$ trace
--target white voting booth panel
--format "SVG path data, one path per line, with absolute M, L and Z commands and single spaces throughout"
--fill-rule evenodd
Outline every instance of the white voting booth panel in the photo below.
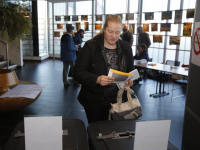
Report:
M 134 146 L 134 150 L 167 150 L 168 145 L 168 141 L 170 128 L 171 120 L 159 120 L 157 121 L 148 121 L 136 122 L 135 137 Z
M 25 136 L 25 146 L 26 150 L 62 150 L 62 117 L 60 116 L 52 116 L 50 117 L 26 117 L 24 118 Z

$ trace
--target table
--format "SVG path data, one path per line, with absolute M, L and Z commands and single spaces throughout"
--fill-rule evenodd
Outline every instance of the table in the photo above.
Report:
M 13 111 L 18 110 L 29 105 L 35 101 L 40 95 L 41 93 L 41 91 L 35 99 L 31 99 L 22 97 L 4 98 L 0 98 L 0 114 L 2 113 L 9 112 Z M 36 83 L 28 81 L 19 81 L 19 84 L 36 84 Z M 10 88 L 10 89 L 15 88 L 13 87 L 18 86 L 16 85 L 11 87 Z
M 135 62 L 134 61 L 134 66 L 142 68 L 149 69 L 156 71 L 158 74 L 159 70 L 161 75 L 164 74 L 165 76 L 165 72 L 170 73 L 176 74 L 184 76 L 188 76 L 188 70 L 184 70 L 186 69 L 182 67 L 179 67 L 175 69 L 176 68 L 171 68 L 170 65 L 155 63 L 150 62 L 143 64 L 139 64 Z M 160 78 L 159 82 L 157 79 L 156 92 L 155 94 L 151 94 L 150 96 L 152 96 L 156 98 L 157 97 L 166 96 L 164 95 L 169 95 L 169 93 L 164 91 L 164 80 L 163 83 L 163 92 L 161 92 L 161 87 L 162 81 Z M 158 82 L 160 83 L 159 88 L 159 93 L 157 92 Z M 149 64 L 156 64 L 156 66 L 153 66 Z

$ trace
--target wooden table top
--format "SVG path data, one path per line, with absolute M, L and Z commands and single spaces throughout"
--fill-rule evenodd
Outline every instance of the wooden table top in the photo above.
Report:
M 138 64 L 135 62 L 134 61 L 134 66 L 144 68 L 153 70 L 166 72 L 180 75 L 187 76 L 188 76 L 188 70 L 184 69 L 186 68 L 180 67 L 179 67 L 175 69 L 176 68 L 171 68 L 170 65 L 156 63 L 148 62 L 148 64 L 144 64 Z M 154 66 L 148 65 L 151 64 L 156 64 L 156 66 Z

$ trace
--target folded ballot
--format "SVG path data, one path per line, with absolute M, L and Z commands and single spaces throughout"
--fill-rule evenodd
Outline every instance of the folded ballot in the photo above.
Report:
M 137 69 L 134 70 L 128 73 L 123 72 L 112 69 L 110 69 L 108 75 L 110 77 L 116 78 L 115 79 L 114 83 L 116 83 L 119 88 L 121 88 L 125 86 L 125 82 L 126 82 L 130 79 L 133 81 L 138 78 L 140 77 L 140 76 Z

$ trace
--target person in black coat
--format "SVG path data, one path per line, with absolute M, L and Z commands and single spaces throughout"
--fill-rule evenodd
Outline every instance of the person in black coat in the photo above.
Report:
M 106 20 L 103 29 L 95 37 L 90 40 L 86 42 L 84 46 L 80 52 L 76 61 L 74 71 L 74 76 L 77 81 L 82 85 L 81 90 L 77 98 L 84 108 L 89 123 L 104 120 L 108 120 L 109 111 L 110 107 L 110 103 L 116 103 L 117 93 L 119 89 L 118 89 L 117 85 L 113 83 L 115 79 L 107 76 L 110 69 L 114 69 L 119 71 L 128 72 L 132 71 L 134 69 L 133 62 L 133 56 L 131 46 L 126 42 L 119 40 L 120 35 L 122 26 L 122 22 L 120 17 L 116 15 L 109 15 Z M 130 79 L 126 84 L 126 86 L 132 86 L 133 83 Z

